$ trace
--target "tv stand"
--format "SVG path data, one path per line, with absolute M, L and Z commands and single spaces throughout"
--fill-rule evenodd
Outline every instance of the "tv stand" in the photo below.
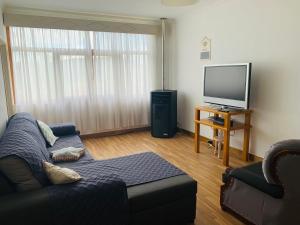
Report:
M 222 105 L 211 104 L 207 107 L 209 107 L 213 109 L 217 109 L 215 110 L 226 112 L 237 111 L 244 110 L 242 109 L 233 107 Z
M 222 111 L 209 106 L 201 106 L 195 108 L 195 121 L 194 119 L 195 127 L 195 150 L 198 154 L 200 151 L 200 146 L 199 142 L 200 140 L 199 135 L 200 129 L 200 125 L 204 125 L 212 127 L 214 131 L 214 137 L 216 137 L 218 133 L 218 130 L 222 130 L 224 134 L 224 140 L 223 159 L 223 163 L 225 166 L 229 166 L 229 158 L 230 136 L 230 132 L 238 130 L 244 130 L 244 136 L 242 158 L 244 161 L 248 161 L 249 145 L 250 135 L 251 123 L 250 125 L 251 117 L 251 110 L 237 109 L 233 111 Z M 202 112 L 214 113 L 214 117 L 221 117 L 225 120 L 223 125 L 215 123 L 211 119 L 207 118 L 200 118 L 201 111 Z M 244 115 L 244 121 L 243 123 L 235 121 L 231 125 L 231 118 L 238 115 Z

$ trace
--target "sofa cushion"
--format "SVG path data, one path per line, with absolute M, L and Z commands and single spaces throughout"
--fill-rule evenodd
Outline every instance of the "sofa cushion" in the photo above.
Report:
M 60 137 L 70 135 L 77 135 L 80 133 L 76 131 L 76 127 L 75 124 L 71 123 L 61 123 L 59 124 L 53 124 L 49 125 L 52 131 L 55 136 Z
M 84 148 L 84 146 L 79 136 L 75 135 L 67 135 L 69 136 L 64 136 L 59 138 L 52 147 L 48 147 L 47 150 L 50 152 L 64 148 L 71 147 L 80 148 Z
M 275 198 L 282 198 L 284 191 L 282 186 L 269 184 L 265 178 L 263 173 L 262 166 L 262 162 L 258 162 L 244 167 L 233 169 L 228 172 L 224 174 L 223 179 L 224 184 L 229 177 L 233 177 L 240 180 L 249 185 L 265 193 L 270 195 Z
M 68 147 L 83 148 L 84 148 L 84 146 L 79 136 L 75 135 L 70 135 L 68 136 L 64 136 L 59 138 L 56 142 L 53 147 L 49 147 L 48 150 L 51 154 L 52 151 Z M 94 160 L 87 150 L 86 150 L 84 155 L 77 161 L 69 162 L 59 162 L 54 164 L 61 166 L 65 166 L 67 167 L 71 165 L 79 165 L 88 163 Z
M 10 130 L 5 132 L 1 139 L 0 146 L 0 159 L 3 159 L 7 157 L 16 157 L 20 159 L 23 163 L 17 166 L 23 166 L 23 170 L 26 171 L 29 167 L 31 173 L 34 178 L 38 180 L 41 186 L 47 185 L 49 182 L 47 177 L 44 172 L 42 162 L 46 161 L 42 150 L 44 146 L 41 146 L 36 139 L 26 132 L 22 130 Z M 21 181 L 21 184 L 15 181 L 20 181 L 19 179 L 22 174 L 11 174 L 11 167 L 1 166 L 1 171 L 17 188 L 19 190 L 27 189 L 28 185 L 28 177 L 24 177 L 24 181 Z M 3 164 L 8 162 L 2 161 Z M 13 175 L 15 177 L 9 177 Z
M 6 195 L 12 193 L 16 192 L 15 191 L 12 185 L 8 179 L 1 173 L 0 174 L 0 196 Z
M 0 170 L 6 174 L 4 175 L 10 179 L 11 183 L 13 183 L 17 191 L 20 192 L 38 189 L 42 187 L 38 180 L 33 176 L 33 174 L 30 169 L 26 162 L 18 157 L 14 156 L 7 156 L 9 157 L 1 158 L 0 161 Z

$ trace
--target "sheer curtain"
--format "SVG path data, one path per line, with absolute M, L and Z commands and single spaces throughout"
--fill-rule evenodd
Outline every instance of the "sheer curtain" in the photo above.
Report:
M 74 121 L 83 134 L 126 128 L 144 126 L 149 124 L 149 93 L 153 89 L 155 73 L 156 39 L 154 35 L 97 32 L 33 28 L 11 27 L 11 44 L 13 56 L 15 92 L 16 102 L 16 112 L 24 111 L 32 113 L 35 117 L 48 123 Z

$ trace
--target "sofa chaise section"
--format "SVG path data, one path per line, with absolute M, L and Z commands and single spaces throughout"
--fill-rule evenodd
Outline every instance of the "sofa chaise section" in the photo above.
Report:
M 130 210 L 130 224 L 135 225 L 160 225 L 171 224 L 169 225 L 191 223 L 195 220 L 196 204 L 197 182 L 187 175 L 181 175 L 141 185 L 138 185 L 127 188 Z

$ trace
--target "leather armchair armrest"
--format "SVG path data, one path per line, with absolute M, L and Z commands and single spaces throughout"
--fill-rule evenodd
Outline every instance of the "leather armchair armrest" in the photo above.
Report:
M 297 203 L 297 205 L 294 209 L 298 209 L 300 205 L 300 178 L 299 180 L 300 174 L 300 154 L 293 154 L 289 153 L 285 155 L 283 155 L 278 159 L 277 166 L 277 176 L 284 189 L 284 194 L 285 198 Z
M 45 188 L 37 190 L 28 192 L 15 193 L 3 196 L 0 197 L 0 212 L 1 224 L 10 225 L 30 224 L 33 225 L 48 225 L 49 217 L 49 199 L 47 191 Z
M 52 130 L 54 135 L 59 137 L 61 136 L 74 135 L 78 135 L 80 134 L 79 131 L 76 131 L 76 127 L 75 124 L 71 123 L 62 123 L 60 124 L 51 124 L 50 127 Z
M 285 187 L 287 186 L 286 182 L 290 183 L 294 182 L 298 182 L 300 184 L 298 179 L 300 171 L 300 140 L 296 139 L 292 139 L 288 140 L 282 141 L 271 146 L 270 150 L 266 152 L 263 162 L 263 169 L 264 175 L 268 183 L 273 184 L 281 185 Z

